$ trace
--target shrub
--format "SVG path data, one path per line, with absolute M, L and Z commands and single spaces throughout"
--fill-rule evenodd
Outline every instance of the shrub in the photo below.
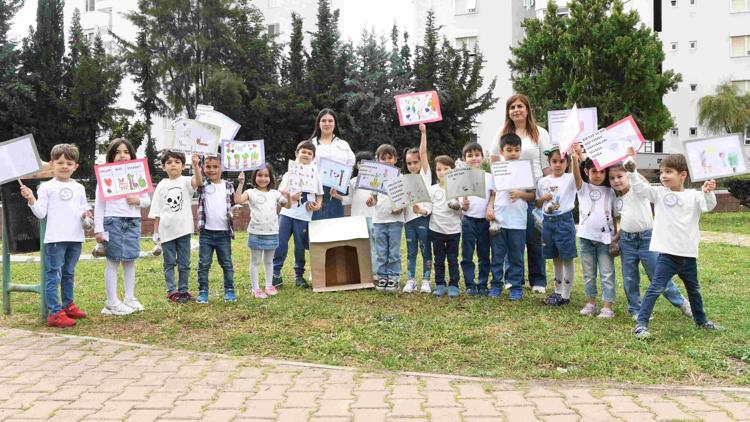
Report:
M 745 207 L 750 208 L 750 175 L 745 175 L 743 176 L 733 177 L 725 179 L 724 183 L 727 187 L 729 192 L 733 196 Z

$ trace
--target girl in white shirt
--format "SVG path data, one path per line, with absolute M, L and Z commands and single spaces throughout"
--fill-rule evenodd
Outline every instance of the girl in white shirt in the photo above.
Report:
M 275 189 L 276 185 L 273 168 L 267 163 L 265 167 L 251 172 L 251 184 L 256 187 L 242 192 L 245 180 L 244 171 L 238 177 L 238 185 L 235 192 L 235 203 L 240 204 L 248 203 L 250 208 L 252 217 L 247 229 L 248 233 L 247 245 L 250 249 L 251 260 L 249 270 L 252 283 L 252 290 L 254 298 L 263 299 L 277 294 L 277 289 L 272 284 L 274 254 L 279 242 L 278 234 L 279 222 L 278 215 L 282 207 L 290 208 L 291 202 L 288 194 L 283 194 Z M 265 274 L 265 291 L 260 289 L 259 284 L 260 267 L 262 263 Z

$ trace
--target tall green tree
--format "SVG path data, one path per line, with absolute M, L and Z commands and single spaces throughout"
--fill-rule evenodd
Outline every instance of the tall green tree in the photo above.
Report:
M 699 123 L 711 132 L 718 133 L 727 133 L 742 132 L 750 128 L 750 93 L 741 95 L 738 88 L 730 82 L 725 82 L 718 86 L 714 95 L 705 96 L 700 99 L 698 103 L 699 115 Z
M 676 87 L 682 77 L 671 70 L 660 71 L 664 58 L 662 44 L 657 35 L 641 22 L 637 11 L 624 12 L 622 0 L 573 0 L 568 3 L 569 16 L 559 16 L 557 3 L 549 1 L 543 20 L 535 18 L 525 20 L 521 25 L 527 34 L 517 47 L 511 48 L 512 58 L 508 61 L 514 90 L 530 97 L 535 115 L 542 123 L 546 122 L 547 111 L 571 107 L 575 102 L 580 106 L 595 106 L 598 110 L 599 126 L 606 126 L 632 113 L 646 139 L 661 141 L 665 132 L 674 125 L 672 119 L 661 98 Z
M 20 79 L 18 71 L 20 64 L 20 52 L 15 43 L 10 41 L 7 35 L 13 18 L 24 2 L 21 0 L 8 0 L 0 2 L 0 131 L 7 138 L 19 136 L 29 131 L 29 118 L 32 95 L 31 88 Z

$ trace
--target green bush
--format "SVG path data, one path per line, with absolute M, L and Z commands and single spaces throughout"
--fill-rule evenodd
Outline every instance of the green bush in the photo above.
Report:
M 724 183 L 727 187 L 729 192 L 733 196 L 745 207 L 750 208 L 750 175 L 745 175 L 743 176 L 733 177 L 725 179 Z

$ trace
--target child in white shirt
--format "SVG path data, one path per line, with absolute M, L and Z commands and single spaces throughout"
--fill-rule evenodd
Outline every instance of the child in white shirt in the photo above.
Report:
M 371 161 L 374 157 L 371 151 L 359 151 L 356 155 L 355 173 L 350 180 L 347 195 L 341 195 L 336 189 L 331 189 L 331 197 L 340 200 L 344 206 L 350 205 L 350 216 L 363 216 L 371 219 L 375 214 L 375 208 L 367 206 L 366 202 L 371 197 L 371 191 L 356 188 L 358 177 L 356 173 L 360 165 L 363 160 Z

